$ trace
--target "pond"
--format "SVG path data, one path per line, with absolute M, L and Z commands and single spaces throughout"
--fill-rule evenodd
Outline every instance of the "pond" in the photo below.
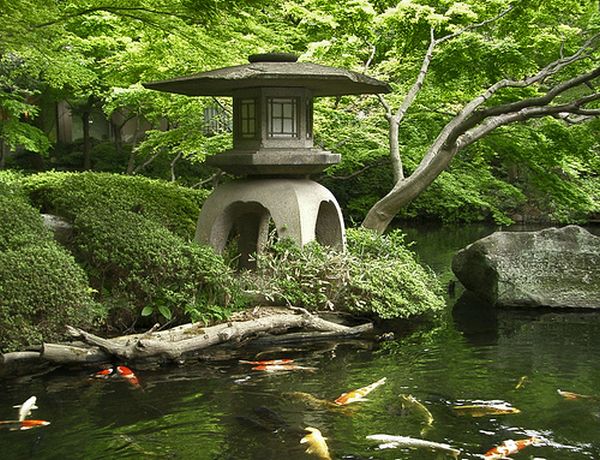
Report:
M 26 431 L 0 431 L 1 459 L 68 459 L 156 458 L 177 459 L 315 459 L 303 452 L 306 446 L 299 443 L 305 427 L 317 427 L 327 438 L 333 459 L 432 459 L 453 458 L 436 451 L 401 448 L 378 449 L 378 443 L 366 439 L 366 435 L 383 434 L 407 436 L 448 444 L 462 451 L 461 458 L 481 458 L 481 454 L 508 439 L 538 438 L 538 443 L 514 455 L 513 459 L 600 459 L 600 451 L 600 314 L 585 312 L 550 312 L 494 311 L 464 297 L 459 300 L 454 314 L 449 313 L 456 299 L 449 297 L 449 312 L 437 324 L 395 324 L 395 339 L 386 342 L 352 341 L 335 344 L 321 344 L 302 349 L 248 350 L 247 359 L 292 358 L 305 369 L 268 373 L 251 369 L 253 365 L 237 362 L 187 363 L 183 366 L 136 370 L 141 385 L 115 379 L 103 380 L 89 378 L 90 371 L 61 371 L 42 376 L 0 383 L 0 419 L 14 419 L 17 410 L 11 407 L 36 394 L 38 407 L 32 417 L 52 421 L 48 427 Z M 415 250 L 446 282 L 450 280 L 449 263 L 455 250 L 494 230 L 487 227 L 464 227 L 408 230 L 409 237 L 417 240 Z M 346 391 L 366 386 L 386 376 L 387 381 L 368 395 L 368 400 L 338 408 L 309 401 L 306 394 L 332 401 Z M 508 403 L 520 413 L 475 417 L 459 414 L 453 407 L 472 404 L 480 401 Z M 413 395 L 434 417 L 430 427 L 421 412 L 401 407 L 400 394 Z M 595 396 L 599 399 L 564 399 L 557 390 Z

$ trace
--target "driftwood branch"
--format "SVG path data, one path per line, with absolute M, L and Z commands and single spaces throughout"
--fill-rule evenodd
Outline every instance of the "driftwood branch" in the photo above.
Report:
M 77 328 L 68 326 L 68 332 L 72 337 L 82 340 L 94 350 L 88 354 L 80 348 L 49 344 L 45 344 L 43 354 L 56 362 L 63 360 L 70 363 L 77 362 L 95 362 L 103 357 L 110 356 L 126 361 L 146 359 L 155 359 L 178 360 L 184 355 L 200 351 L 215 345 L 226 343 L 237 343 L 260 334 L 270 333 L 274 331 L 283 332 L 293 329 L 305 329 L 319 332 L 304 335 L 305 340 L 356 336 L 371 330 L 371 323 L 355 327 L 346 326 L 328 321 L 304 311 L 302 314 L 276 314 L 247 321 L 231 322 L 210 327 L 202 328 L 195 325 L 188 325 L 171 330 L 154 333 L 150 331 L 142 335 L 122 337 L 114 339 L 106 339 Z M 295 336 L 294 340 L 298 342 L 301 336 Z

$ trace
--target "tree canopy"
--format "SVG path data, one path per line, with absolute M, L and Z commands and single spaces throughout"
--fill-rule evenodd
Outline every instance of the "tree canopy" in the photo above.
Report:
M 374 97 L 323 98 L 316 103 L 315 130 L 320 144 L 343 155 L 343 161 L 322 178 L 339 198 L 350 216 L 381 232 L 395 215 L 433 217 L 445 220 L 494 219 L 505 224 L 518 213 L 537 207 L 557 220 L 578 220 L 600 212 L 598 194 L 599 172 L 598 71 L 600 16 L 598 0 L 462 0 L 351 0 L 336 2 L 321 0 L 253 1 L 195 0 L 78 1 L 0 0 L 0 143 L 0 164 L 17 147 L 44 155 L 57 141 L 39 119 L 41 100 L 67 101 L 73 113 L 85 114 L 94 106 L 109 116 L 119 112 L 125 120 L 138 115 L 153 128 L 135 140 L 127 171 L 141 173 L 153 158 L 165 157 L 167 177 L 175 180 L 174 165 L 181 158 L 197 165 L 232 142 L 228 130 L 207 134 L 203 128 L 205 107 L 219 105 L 226 115 L 231 101 L 162 94 L 143 89 L 142 82 L 174 77 L 245 62 L 248 54 L 278 50 L 296 53 L 303 60 L 349 68 L 390 82 L 394 91 L 380 100 Z M 166 122 L 170 130 L 157 129 Z

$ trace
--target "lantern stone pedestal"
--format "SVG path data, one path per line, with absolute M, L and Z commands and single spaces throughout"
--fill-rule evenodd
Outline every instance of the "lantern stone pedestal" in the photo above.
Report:
M 271 219 L 279 238 L 289 237 L 301 245 L 314 240 L 322 244 L 343 249 L 345 241 L 343 220 L 341 210 L 335 198 L 330 191 L 318 183 L 308 179 L 282 178 L 269 178 L 261 179 L 254 178 L 243 180 L 238 180 L 218 186 L 204 204 L 199 217 L 195 240 L 207 243 L 219 252 L 223 250 L 233 229 L 237 230 L 240 258 L 243 266 L 253 253 L 260 251 L 267 241 L 269 232 L 269 224 Z

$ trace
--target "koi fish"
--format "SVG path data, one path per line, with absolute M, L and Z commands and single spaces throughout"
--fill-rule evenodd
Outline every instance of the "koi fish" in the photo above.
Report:
M 318 398 L 313 395 L 309 393 L 301 392 L 291 392 L 287 393 L 284 393 L 284 396 L 289 396 L 295 399 L 303 401 L 306 405 L 310 407 L 319 409 L 323 407 L 331 409 L 339 409 L 340 406 L 332 401 Z
M 28 419 L 20 422 L 20 430 L 27 430 L 31 429 L 50 425 L 50 422 L 45 420 Z
M 271 360 L 251 361 L 243 360 L 239 360 L 239 363 L 245 364 L 249 364 L 257 366 L 283 365 L 292 363 L 295 361 L 292 359 L 275 359 Z
M 416 448 L 426 448 L 431 450 L 444 452 L 451 455 L 457 459 L 461 452 L 459 449 L 454 448 L 447 444 L 443 443 L 439 443 L 431 441 L 403 436 L 397 436 L 381 434 L 371 435 L 365 437 L 368 439 L 382 443 L 377 447 L 380 449 L 403 447 Z
M 109 368 L 103 369 L 91 375 L 91 377 L 95 378 L 99 378 L 106 379 L 114 375 L 114 368 L 110 367 L 112 368 Z
M 583 399 L 592 400 L 597 400 L 598 398 L 594 396 L 580 394 L 568 391 L 564 391 L 559 389 L 557 391 L 559 395 L 566 399 L 571 400 Z
M 477 404 L 453 406 L 453 409 L 457 415 L 466 416 L 466 415 L 474 417 L 482 417 L 490 415 L 503 415 L 520 413 L 520 410 L 505 402 L 482 402 Z
M 129 381 L 132 385 L 136 387 L 140 385 L 138 377 L 135 374 L 131 369 L 125 366 L 117 366 L 116 369 L 117 374 L 122 377 Z
M 23 404 L 12 406 L 19 409 L 18 414 L 18 420 L 21 421 L 25 420 L 31 413 L 31 411 L 38 408 L 35 404 L 37 399 L 36 396 L 32 396 L 26 400 Z
M 326 443 L 327 438 L 323 437 L 320 431 L 316 428 L 310 427 L 306 427 L 304 431 L 309 431 L 309 434 L 305 435 L 300 441 L 301 444 L 307 443 L 308 446 L 305 452 L 309 454 L 313 454 L 317 457 L 322 460 L 331 460 L 331 458 L 328 447 Z
M 12 431 L 21 430 L 27 430 L 35 428 L 49 425 L 50 423 L 49 421 L 41 420 L 30 419 L 26 419 L 21 421 L 17 420 L 0 421 L 0 429 L 5 427 Z
M 510 455 L 517 453 L 526 447 L 539 441 L 534 437 L 529 438 L 515 441 L 513 440 L 506 440 L 500 445 L 491 449 L 484 454 L 484 458 L 487 460 L 501 460 L 506 458 Z
M 528 379 L 527 376 L 522 376 L 519 380 L 516 386 L 515 385 L 515 390 L 518 390 L 524 387 L 525 383 L 527 380 Z
M 258 371 L 273 372 L 282 371 L 303 370 L 316 370 L 316 368 L 312 367 L 301 366 L 293 364 L 269 364 L 267 365 L 258 365 L 251 368 L 254 371 Z
M 356 402 L 365 400 L 364 397 L 379 386 L 383 385 L 386 381 L 386 377 L 385 377 L 365 387 L 345 393 L 338 397 L 334 402 L 338 405 L 344 405 Z
M 403 409 L 408 409 L 418 414 L 424 418 L 426 425 L 430 426 L 433 424 L 434 420 L 433 416 L 429 410 L 420 402 L 416 398 L 411 395 L 400 394 L 400 398 Z

